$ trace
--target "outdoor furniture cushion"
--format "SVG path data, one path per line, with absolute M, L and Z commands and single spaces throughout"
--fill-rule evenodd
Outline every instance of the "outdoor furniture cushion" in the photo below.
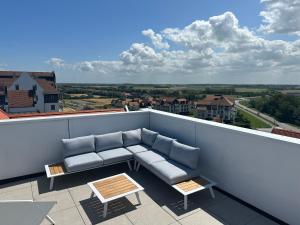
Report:
M 99 167 L 103 165 L 103 160 L 94 152 L 90 153 L 88 153 L 74 156 L 68 157 L 64 159 L 64 163 L 66 168 L 68 172 L 74 172 Z
M 191 170 L 191 169 L 173 161 L 159 161 L 161 162 L 156 162 L 151 164 L 150 169 L 150 171 L 167 183 L 171 185 L 190 179 L 193 177 L 197 176 L 197 174 L 195 170 Z
M 172 145 L 169 157 L 174 160 L 192 169 L 196 169 L 198 165 L 199 155 L 200 150 L 197 148 L 182 144 L 176 141 L 175 140 L 172 144 Z
M 92 152 L 96 151 L 95 150 L 94 140 L 94 136 L 90 135 L 91 136 L 86 136 L 69 139 L 62 139 L 63 147 L 63 155 L 64 157 L 68 157 L 81 154 Z
M 131 153 L 136 154 L 142 152 L 144 152 L 150 150 L 150 148 L 148 146 L 144 145 L 132 145 L 134 146 L 129 146 L 125 148 L 131 152 Z
M 132 145 L 136 145 L 141 143 L 141 129 L 135 129 L 137 130 L 132 130 L 123 132 L 123 142 L 125 147 L 127 147 Z
M 155 162 L 161 161 L 165 161 L 166 159 L 162 154 L 155 152 L 151 150 L 150 150 L 148 151 L 147 151 L 135 154 L 134 156 L 137 161 L 147 168 L 149 168 L 150 165 Z
M 145 128 L 142 128 L 141 135 L 142 143 L 143 143 L 151 147 L 153 144 L 158 134 L 157 132 L 152 131 Z
M 174 139 L 161 135 L 157 135 L 157 136 L 154 143 L 153 142 L 152 149 L 153 149 L 162 153 L 166 155 L 169 155 L 171 148 L 172 143 Z
M 110 133 L 99 135 L 95 135 L 96 151 L 97 152 L 98 152 L 110 149 L 118 148 L 123 147 L 123 145 L 122 132 L 120 131 L 118 132 Z
M 127 150 L 128 149 L 122 148 L 115 148 L 117 149 L 113 149 L 104 151 L 98 153 L 98 156 L 102 158 L 104 165 L 114 164 L 115 163 L 123 161 L 130 160 L 132 157 L 132 153 Z

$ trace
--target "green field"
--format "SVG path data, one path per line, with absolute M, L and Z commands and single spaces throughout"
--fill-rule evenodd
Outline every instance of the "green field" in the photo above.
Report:
M 271 128 L 271 126 L 260 119 L 247 112 L 240 110 L 239 111 L 239 112 L 243 117 L 249 121 L 252 129 L 265 128 Z

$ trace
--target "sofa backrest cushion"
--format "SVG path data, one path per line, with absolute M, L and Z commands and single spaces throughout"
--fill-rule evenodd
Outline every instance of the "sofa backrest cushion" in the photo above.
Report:
M 158 134 L 157 132 L 152 131 L 145 128 L 142 128 L 141 135 L 142 143 L 151 147 L 153 144 Z
M 99 135 L 95 135 L 95 142 L 96 152 L 98 152 L 111 149 L 123 147 L 123 145 L 122 132 L 120 131 L 118 132 L 116 132 Z
M 200 154 L 200 149 L 186 145 L 180 143 L 176 141 L 175 140 L 172 144 L 172 145 L 169 157 L 174 160 L 192 169 L 197 169 L 198 165 L 199 158 Z
M 62 139 L 63 147 L 63 155 L 65 158 L 68 157 L 82 154 L 87 153 L 93 152 L 95 151 L 94 136 L 92 135 L 88 135 L 90 136 L 86 136 L 69 139 Z
M 125 147 L 131 146 L 133 145 L 137 145 L 141 143 L 141 129 L 135 129 L 137 130 L 132 130 L 123 132 L 123 142 Z
M 169 155 L 171 148 L 172 143 L 174 140 L 174 139 L 158 134 L 152 146 L 152 150 L 153 149 L 157 151 L 166 155 Z

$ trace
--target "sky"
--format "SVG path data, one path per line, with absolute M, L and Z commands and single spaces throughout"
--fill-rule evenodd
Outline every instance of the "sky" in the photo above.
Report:
M 49 1 L 31 0 L 22 1 L 16 0 L 1 0 L 0 28 L 0 69 L 5 70 L 38 71 L 56 71 L 57 82 L 72 83 L 175 83 L 184 84 L 188 83 L 233 84 L 300 84 L 300 0 L 167 0 L 162 1 L 154 0 L 75 0 L 53 0 Z

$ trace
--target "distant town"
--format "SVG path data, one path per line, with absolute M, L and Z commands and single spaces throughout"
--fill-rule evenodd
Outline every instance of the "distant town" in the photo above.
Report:
M 126 110 L 133 111 L 143 108 L 150 108 L 163 111 L 237 126 L 269 132 L 273 132 L 274 128 L 297 132 L 299 132 L 300 122 L 300 86 L 294 85 L 207 85 L 203 84 L 179 85 L 163 84 L 159 85 L 141 84 L 56 84 L 56 72 L 32 72 L 10 71 L 0 71 L 0 109 L 12 118 L 31 115 L 51 115 L 102 110 L 107 111 L 122 111 Z

